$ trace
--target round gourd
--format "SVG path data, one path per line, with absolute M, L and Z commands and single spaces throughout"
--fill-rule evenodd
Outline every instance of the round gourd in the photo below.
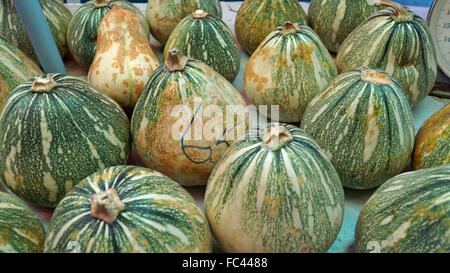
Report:
M 339 47 L 345 39 L 358 25 L 362 23 L 378 10 L 381 8 L 375 5 L 370 1 L 366 0 L 311 0 L 311 1 L 308 11 L 308 19 L 310 25 L 318 35 L 326 47 L 333 52 L 337 52 Z
M 344 192 L 337 173 L 322 151 L 312 138 L 299 128 L 285 124 L 270 125 L 249 131 L 243 140 L 236 141 L 227 151 L 215 167 L 208 181 L 205 196 L 205 208 L 211 229 L 222 248 L 228 252 L 325 252 L 332 245 L 341 227 L 344 208 Z
M 220 18 L 210 15 L 206 11 L 198 10 L 186 17 L 176 26 L 169 38 L 164 49 L 164 58 L 166 59 L 170 50 L 176 48 L 185 56 L 194 58 L 203 61 L 217 72 L 226 78 L 228 81 L 233 82 L 239 72 L 240 66 L 240 50 L 231 32 L 226 25 Z
M 38 59 L 31 42 L 29 39 L 24 26 L 15 8 L 12 0 L 0 0 L 0 35 L 4 37 L 12 42 L 27 55 L 36 62 L 39 63 Z M 72 13 L 60 2 L 56 0 L 39 0 L 41 7 L 61 56 L 64 57 L 68 51 L 68 47 L 66 37 L 69 23 L 72 17 Z
M 20 199 L 8 193 L 0 192 L 0 253 L 38 253 L 43 252 L 45 236 L 45 231 L 39 219 L 29 207 Z
M 47 236 L 45 242 L 45 252 L 117 253 L 142 252 L 212 252 L 212 242 L 206 219 L 201 209 L 194 199 L 179 185 L 164 175 L 146 168 L 131 166 L 115 166 L 91 175 L 70 191 L 57 207 L 50 221 Z
M 450 217 L 450 164 L 441 167 L 419 170 L 402 174 L 389 180 L 376 191 L 363 207 L 356 226 L 355 236 L 356 242 L 356 252 L 409 253 L 450 253 L 450 233 L 449 229 Z
M 243 114 L 247 109 L 245 102 L 239 93 L 227 80 L 201 61 L 185 57 L 176 50 L 171 50 L 164 66 L 157 68 L 149 81 L 134 110 L 131 122 L 131 127 L 134 144 L 141 159 L 147 167 L 158 171 L 170 177 L 182 185 L 190 186 L 206 184 L 211 170 L 232 142 L 229 134 L 239 130 L 245 132 L 246 122 L 238 117 L 236 121 L 231 123 L 227 122 L 225 116 L 228 106 L 235 108 Z
M 419 169 L 436 167 L 441 165 L 450 164 L 450 104 L 448 104 L 431 116 L 421 127 L 416 137 L 415 146 L 413 156 L 412 165 L 415 170 Z
M 414 143 L 414 123 L 411 109 L 400 85 L 388 74 L 378 69 L 366 68 L 355 68 L 341 74 L 320 94 L 311 101 L 304 114 L 300 126 L 314 138 L 330 159 L 337 171 L 344 186 L 356 189 L 367 189 L 375 187 L 401 172 L 408 162 L 412 152 Z
M 148 0 L 148 3 L 146 13 L 146 17 L 152 34 L 157 40 L 163 44 L 166 43 L 173 30 L 181 20 L 196 10 L 203 10 L 210 14 L 222 18 L 222 8 L 219 0 L 166 0 L 162 1 L 158 0 Z
M 97 35 L 100 23 L 104 16 L 115 6 L 124 8 L 134 13 L 139 19 L 145 31 L 147 39 L 149 38 L 150 32 L 145 16 L 138 8 L 128 1 L 122 0 L 91 0 L 82 5 L 74 14 L 70 22 L 67 35 L 68 45 L 70 51 L 76 61 L 87 70 L 88 70 L 95 56 L 97 44 Z
M 309 102 L 336 76 L 336 68 L 331 55 L 311 28 L 307 26 L 294 23 L 286 22 L 283 27 L 278 28 L 270 34 L 266 38 L 252 55 L 247 63 L 244 75 L 244 90 L 251 103 L 257 106 L 262 105 L 279 105 L 279 120 L 283 122 L 299 122 L 304 111 Z
M 130 133 L 128 120 L 121 107 L 109 97 L 83 80 L 61 74 L 45 74 L 19 85 L 10 95 L 5 103 L 3 111 L 0 117 L 0 137 L 3 141 L 0 146 L 0 154 L 5 155 L 0 158 L 0 175 L 12 191 L 23 199 L 44 207 L 55 207 L 68 191 L 82 179 L 91 174 L 106 167 L 121 164 L 125 164 L 128 158 L 130 146 Z
M 245 0 L 240 7 L 237 14 L 235 24 L 235 30 L 237 39 L 244 50 L 251 55 L 259 45 L 272 31 L 281 26 L 287 21 L 303 24 L 307 24 L 308 20 L 307 16 L 303 9 L 297 0 Z
M 378 68 L 392 75 L 401 85 L 412 107 L 421 102 L 431 90 L 434 85 L 437 75 L 436 50 L 427 24 L 417 15 L 407 10 L 398 4 L 384 0 L 380 0 L 380 2 L 392 8 L 377 12 L 354 30 L 345 40 L 339 49 L 336 62 L 338 71 L 340 73 L 352 68 L 365 66 Z

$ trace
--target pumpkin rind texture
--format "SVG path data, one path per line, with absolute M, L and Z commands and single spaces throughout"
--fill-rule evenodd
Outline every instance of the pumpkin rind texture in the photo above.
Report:
M 139 22 L 139 18 L 132 12 L 126 9 L 115 6 L 102 20 L 98 31 L 97 50 L 92 64 L 87 77 L 88 81 L 105 92 L 123 107 L 126 111 L 131 112 L 151 75 L 160 64 L 150 45 L 144 29 Z
M 437 64 L 435 47 L 429 30 L 426 22 L 417 15 L 408 11 L 401 17 L 397 16 L 395 11 L 390 9 L 386 9 L 376 13 L 355 29 L 345 40 L 339 49 L 336 62 L 339 74 L 340 73 L 352 68 L 365 66 L 378 68 L 392 75 L 401 85 L 406 95 L 411 106 L 413 107 L 422 101 L 428 94 L 434 85 L 437 75 Z
M 77 62 L 87 70 L 89 70 L 95 55 L 97 44 L 97 36 L 100 23 L 106 14 L 115 6 L 124 8 L 134 13 L 138 18 L 145 30 L 146 36 L 149 39 L 150 31 L 145 16 L 136 6 L 129 2 L 124 0 L 113 0 L 109 1 L 105 0 L 91 0 L 82 5 L 73 15 L 68 28 L 67 38 L 68 42 L 68 47 L 72 55 Z
M 56 209 L 49 223 L 48 233 L 45 243 L 45 252 L 57 253 L 74 251 L 84 253 L 119 253 L 142 252 L 160 253 L 173 252 L 212 252 L 212 240 L 205 216 L 196 201 L 179 185 L 167 177 L 155 171 L 141 167 L 131 166 L 114 166 L 89 176 L 76 186 L 72 190 L 61 202 Z M 90 198 L 94 195 L 109 190 L 114 190 L 124 206 L 111 223 L 96 217 L 92 212 L 93 205 Z M 110 208 L 114 208 L 115 204 L 111 202 Z
M 155 0 L 148 0 L 148 3 L 146 11 L 146 16 L 148 24 L 149 24 L 151 33 L 160 43 L 165 44 L 174 29 L 181 20 L 196 10 L 203 10 L 222 19 L 222 8 L 219 0 L 167 0 L 163 1 Z
M 33 60 L 39 64 L 39 61 L 30 40 L 29 39 L 24 26 L 15 8 L 12 0 L 0 0 L 0 35 L 1 35 L 12 42 L 28 56 Z M 68 51 L 68 47 L 66 37 L 69 23 L 72 17 L 72 13 L 60 2 L 56 0 L 39 0 L 43 11 L 61 57 L 64 57 Z
M 328 51 L 311 28 L 305 25 L 286 23 L 284 27 L 279 28 L 270 34 L 266 38 L 252 55 L 247 63 L 244 74 L 244 90 L 251 103 L 257 106 L 262 105 L 279 105 L 279 120 L 283 122 L 299 122 L 308 103 L 334 79 L 337 73 L 334 61 Z
M 248 131 L 243 140 L 237 140 L 228 150 L 215 167 L 208 181 L 205 196 L 205 208 L 212 232 L 223 249 L 228 252 L 325 252 L 332 245 L 341 227 L 344 210 L 344 192 L 337 173 L 320 148 L 308 134 L 296 127 L 281 123 L 280 126 L 269 126 Z M 286 128 L 287 134 L 278 133 L 279 141 L 268 142 L 264 132 L 276 137 L 275 131 L 284 132 L 281 127 Z
M 308 20 L 307 15 L 297 0 L 245 0 L 240 7 L 237 14 L 235 24 L 235 30 L 237 39 L 244 50 L 251 55 L 259 45 L 272 31 L 281 26 L 287 21 L 303 24 L 307 24 Z
M 42 74 L 42 72 L 38 65 L 35 63 L 11 42 L 0 36 L 0 112 L 9 93 L 20 84 L 33 77 Z
M 157 69 L 148 82 L 146 87 L 135 108 L 131 121 L 131 127 L 134 144 L 141 159 L 147 167 L 163 173 L 184 186 L 205 185 L 215 164 L 233 141 L 228 137 L 230 132 L 233 133 L 243 127 L 243 134 L 246 130 L 245 121 L 241 123 L 245 115 L 229 128 L 224 115 L 229 105 L 243 112 L 247 111 L 247 105 L 237 90 L 223 77 L 201 61 L 182 56 L 178 51 L 172 51 L 165 64 Z M 218 128 L 213 134 L 207 130 L 212 127 Z
M 126 163 L 130 148 L 130 134 L 128 118 L 118 104 L 88 83 L 80 79 L 60 74 L 46 74 L 19 85 L 10 95 L 5 103 L 3 111 L 0 117 L 0 136 L 3 140 L 0 146 L 0 153 L 4 155 L 0 160 L 0 174 L 10 189 L 21 198 L 43 207 L 55 207 L 68 191 L 82 179 L 91 174 L 106 167 Z M 35 83 L 47 81 L 54 84 L 54 88 L 49 88 L 45 91 L 38 91 Z
M 308 11 L 308 17 L 310 25 L 318 35 L 329 51 L 337 52 L 340 46 L 345 39 L 353 30 L 367 19 L 380 8 L 366 0 L 311 0 L 311 1 Z
M 226 78 L 229 82 L 233 82 L 239 72 L 241 59 L 240 50 L 231 32 L 223 21 L 219 18 L 199 10 L 185 18 L 176 26 L 169 38 L 164 49 L 164 58 L 167 58 L 168 53 L 171 49 L 176 48 L 185 56 L 203 61 L 217 72 Z
M 20 199 L 8 193 L 0 192 L 0 253 L 39 253 L 43 252 L 45 236 L 45 229 L 36 214 Z
M 364 68 L 355 68 L 341 74 L 320 94 L 311 101 L 302 117 L 301 128 L 313 137 L 328 156 L 336 169 L 344 186 L 356 189 L 367 189 L 375 187 L 401 172 L 409 161 L 414 146 L 414 123 L 411 109 L 401 87 L 392 76 L 378 69 Z
M 412 164 L 415 170 L 425 168 L 437 167 L 441 165 L 450 164 L 450 104 L 448 104 L 431 116 L 422 126 L 416 136 L 415 148 L 414 149 Z
M 450 233 L 449 229 L 450 215 L 450 165 L 448 164 L 440 167 L 424 169 L 406 173 L 397 176 L 389 180 L 376 191 L 363 207 L 357 223 L 355 235 L 356 243 L 356 252 L 401 253 L 450 253 Z

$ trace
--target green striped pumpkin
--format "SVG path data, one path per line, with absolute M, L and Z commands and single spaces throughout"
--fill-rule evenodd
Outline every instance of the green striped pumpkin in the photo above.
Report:
M 198 10 L 186 17 L 176 26 L 169 38 L 164 49 L 164 58 L 167 58 L 168 54 L 171 49 L 176 48 L 184 55 L 190 57 L 203 61 L 217 72 L 226 78 L 228 81 L 233 82 L 239 72 L 240 66 L 240 50 L 231 32 L 223 21 L 219 18 L 201 10 Z
M 29 39 L 23 24 L 13 4 L 13 0 L 0 0 L 0 34 L 13 43 L 33 60 L 38 63 L 39 61 L 35 53 L 31 42 Z M 56 0 L 39 0 L 51 32 L 58 48 L 60 54 L 63 58 L 68 51 L 68 48 L 66 38 L 68 26 L 72 16 L 71 12 L 63 4 Z
M 162 1 L 156 0 L 148 0 L 148 3 L 146 11 L 146 16 L 150 29 L 151 33 L 160 43 L 165 44 L 174 29 L 180 21 L 193 12 L 197 10 L 203 10 L 212 15 L 222 18 L 222 8 L 219 0 L 166 0 Z
M 413 167 L 415 170 L 425 168 L 437 167 L 441 165 L 450 164 L 450 103 L 449 103 L 434 114 L 427 120 L 425 122 L 420 129 L 416 137 L 415 145 L 412 162 Z
M 419 16 L 390 1 L 379 0 L 393 8 L 377 12 L 354 30 L 345 40 L 339 49 L 337 56 L 337 67 L 339 73 L 355 67 L 367 66 L 381 69 L 392 75 L 401 85 L 408 99 L 411 106 L 415 106 L 423 100 L 431 90 L 434 85 L 437 75 L 436 50 L 428 26 Z
M 0 178 L 0 191 L 3 192 L 7 192 L 8 190 L 8 189 L 5 183 L 1 177 Z
M 286 22 L 283 27 L 278 28 L 266 37 L 249 59 L 245 69 L 244 78 L 244 90 L 251 103 L 257 106 L 262 105 L 279 105 L 279 120 L 283 122 L 299 122 L 306 107 L 313 98 L 334 79 L 337 73 L 333 59 L 313 30 L 307 26 L 294 23 Z
M 230 147 L 214 169 L 208 181 L 205 196 L 205 208 L 211 229 L 222 248 L 228 252 L 325 252 L 332 245 L 341 227 L 344 208 L 344 192 L 337 173 L 315 141 L 305 132 L 294 126 L 285 124 L 270 125 L 249 131 L 243 140 L 238 140 Z
M 380 8 L 367 0 L 311 0 L 311 1 L 308 11 L 308 19 L 310 25 L 315 31 L 328 49 L 333 52 L 337 52 L 339 47 L 345 39 L 356 27 L 362 23 Z
M 409 253 L 450 253 L 450 165 L 448 164 L 440 167 L 425 169 L 401 174 L 389 180 L 374 193 L 364 206 L 357 222 L 355 235 L 357 252 L 375 252 L 390 253 L 394 252 Z
M 251 55 L 259 45 L 272 31 L 281 26 L 287 21 L 303 24 L 307 24 L 308 20 L 307 15 L 297 0 L 245 0 L 238 10 L 235 23 L 235 30 L 237 39 L 244 50 Z
M 137 7 L 125 0 L 91 0 L 82 5 L 74 14 L 70 22 L 67 35 L 68 45 L 70 51 L 76 61 L 83 67 L 88 70 L 95 56 L 97 44 L 97 35 L 100 23 L 104 16 L 115 6 L 121 7 L 131 11 L 132 12 L 137 15 L 145 30 L 148 39 L 150 32 L 145 16 Z
M 0 138 L 2 142 L 0 146 L 0 154 L 5 155 L 0 158 L 0 175 L 11 190 L 21 198 L 43 207 L 55 207 L 58 203 L 71 188 L 88 175 L 109 166 L 127 163 L 130 148 L 129 123 L 124 111 L 112 99 L 83 80 L 61 74 L 46 74 L 30 80 L 18 86 L 10 95 L 5 103 L 0 119 Z
M 35 76 L 42 74 L 41 69 L 19 49 L 12 43 L 1 36 L 0 37 L 0 112 L 7 97 L 13 89 L 17 87 L 21 83 Z
M 212 252 L 212 241 L 205 216 L 196 201 L 179 185 L 164 175 L 146 168 L 131 166 L 116 166 L 107 168 L 88 177 L 70 191 L 57 207 L 50 221 L 47 236 L 45 242 L 45 252 L 117 253 L 144 252 L 160 253 L 173 252 Z
M 301 128 L 310 134 L 325 152 L 337 170 L 344 186 L 356 189 L 367 189 L 375 187 L 401 172 L 408 162 L 413 149 L 414 141 L 414 123 L 411 109 L 400 85 L 388 74 L 378 69 L 364 68 L 355 68 L 341 74 L 319 95 L 313 99 L 306 109 L 301 122 Z
M 38 217 L 34 213 L 22 200 L 8 193 L 0 192 L 0 253 L 38 253 L 42 252 L 44 248 L 45 232 L 44 228 Z

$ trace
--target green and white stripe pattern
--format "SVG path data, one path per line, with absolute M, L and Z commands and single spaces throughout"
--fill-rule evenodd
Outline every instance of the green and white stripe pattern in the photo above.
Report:
M 366 21 L 359 26 L 348 36 L 339 49 L 337 56 L 337 68 L 340 73 L 352 68 L 367 66 L 381 69 L 392 75 L 401 85 L 406 95 L 411 106 L 414 106 L 421 102 L 431 90 L 436 80 L 437 72 L 436 50 L 427 25 L 418 15 L 405 10 L 403 15 L 398 15 L 396 11 L 388 9 L 377 12 Z
M 450 253 L 450 164 L 435 168 L 424 169 L 406 173 L 397 176 L 389 180 L 376 191 L 363 207 L 356 226 L 356 251 L 360 252 L 437 253 Z
M 20 199 L 8 193 L 0 192 L 0 253 L 39 253 L 43 251 L 45 236 L 45 231 L 39 219 L 29 207 Z
M 228 81 L 233 82 L 239 72 L 240 66 L 240 50 L 231 32 L 223 21 L 219 18 L 201 10 L 197 10 L 191 15 L 183 19 L 175 28 L 169 38 L 164 49 L 164 57 L 167 58 L 168 53 L 171 49 L 176 48 L 184 55 L 190 57 L 203 61 L 220 74 L 225 77 Z
M 11 42 L 0 36 L 0 112 L 4 102 L 11 91 L 21 83 L 35 76 L 42 74 L 41 69 L 19 49 L 13 44 Z
M 284 27 L 280 27 L 267 36 L 252 55 L 247 64 L 244 75 L 244 89 L 251 103 L 257 106 L 262 105 L 279 105 L 279 120 L 283 122 L 299 122 L 308 103 L 334 79 L 337 73 L 334 62 L 328 51 L 311 28 L 307 26 L 294 23 L 286 22 Z
M 47 92 L 41 91 L 32 91 L 35 79 L 30 80 L 18 86 L 10 95 L 5 103 L 0 119 L 0 153 L 5 156 L 0 157 L 0 174 L 12 191 L 22 198 L 37 205 L 47 207 L 55 207 L 67 192 L 80 181 L 87 176 L 106 167 L 121 164 L 125 164 L 128 158 L 130 146 L 130 133 L 128 119 L 119 105 L 101 91 L 96 89 L 83 80 L 61 74 L 48 74 L 37 77 L 36 81 L 52 81 L 56 82 L 55 86 Z
M 174 181 L 159 173 L 146 168 L 131 166 L 114 166 L 89 176 L 73 189 L 61 202 L 56 209 L 50 222 L 45 244 L 45 252 L 119 253 L 140 252 L 212 252 L 212 242 L 206 219 L 200 207 L 186 191 Z M 90 198 L 94 195 L 114 189 L 120 200 L 112 200 L 105 209 L 106 213 L 115 209 L 118 213 L 111 222 L 98 218 L 92 213 L 93 205 Z
M 36 62 L 39 62 L 31 42 L 29 39 L 23 24 L 13 4 L 13 0 L 0 0 L 0 35 L 1 35 L 15 44 L 15 45 Z M 46 19 L 61 56 L 64 57 L 68 50 L 66 38 L 68 26 L 72 16 L 71 12 L 58 0 L 39 0 L 45 17 Z
M 306 110 L 302 119 L 301 128 L 310 134 L 325 152 L 338 172 L 344 186 L 357 189 L 366 189 L 375 187 L 401 172 L 408 162 L 413 150 L 414 140 L 414 122 L 410 106 L 399 84 L 388 74 L 378 69 L 364 68 L 356 68 L 341 74 L 320 94 L 311 101 Z
M 238 140 L 230 147 L 214 169 L 208 182 L 205 197 L 205 210 L 213 233 L 224 250 L 228 252 L 325 252 L 333 243 L 340 229 L 344 210 L 344 192 L 337 173 L 320 148 L 310 136 L 298 128 L 288 124 L 275 124 L 249 131 L 243 140 Z
M 128 1 L 122 0 L 92 0 L 82 5 L 74 14 L 70 22 L 67 33 L 68 47 L 75 60 L 83 67 L 88 70 L 94 58 L 96 51 L 97 35 L 100 23 L 104 16 L 115 6 L 127 9 L 136 14 L 143 26 L 148 38 L 150 35 L 150 31 L 145 16 L 138 8 Z

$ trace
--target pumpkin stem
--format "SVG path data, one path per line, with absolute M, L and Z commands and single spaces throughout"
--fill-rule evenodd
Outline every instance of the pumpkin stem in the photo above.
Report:
M 389 85 L 393 83 L 386 75 L 377 71 L 370 69 L 366 70 L 363 70 L 361 73 L 361 79 L 364 81 L 372 83 L 378 85 L 385 84 Z
M 290 31 L 294 31 L 298 30 L 297 25 L 293 23 L 288 21 L 284 23 L 283 31 L 286 32 Z
M 261 146 L 270 150 L 275 151 L 280 149 L 286 145 L 293 140 L 293 137 L 289 131 L 283 126 L 275 126 L 277 127 L 272 127 L 267 129 L 264 133 Z
M 166 61 L 165 62 L 165 66 L 167 70 L 171 72 L 178 71 L 182 71 L 184 68 L 188 60 L 188 58 L 180 53 L 178 49 L 175 48 L 170 50 Z
M 55 80 L 51 77 L 41 78 L 43 77 L 37 77 L 33 82 L 32 87 L 31 85 L 30 91 L 34 93 L 47 93 L 51 91 L 52 89 L 58 85 Z
M 406 8 L 399 4 L 388 0 L 375 0 L 374 4 L 380 6 L 390 7 L 390 8 L 394 9 L 395 13 L 395 17 L 402 21 L 410 21 L 412 19 L 410 15 L 407 11 Z
M 194 17 L 192 18 L 199 19 L 204 19 L 207 15 L 208 17 L 208 13 L 206 11 L 200 10 L 195 10 L 197 11 L 193 12 L 192 16 Z
M 94 7 L 97 8 L 104 7 L 109 5 L 110 0 L 94 0 Z
M 91 213 L 92 217 L 103 220 L 108 223 L 112 223 L 116 219 L 120 212 L 125 209 L 125 205 L 120 199 L 115 189 L 109 189 L 103 192 L 97 193 L 92 195 L 90 204 L 91 208 Z

